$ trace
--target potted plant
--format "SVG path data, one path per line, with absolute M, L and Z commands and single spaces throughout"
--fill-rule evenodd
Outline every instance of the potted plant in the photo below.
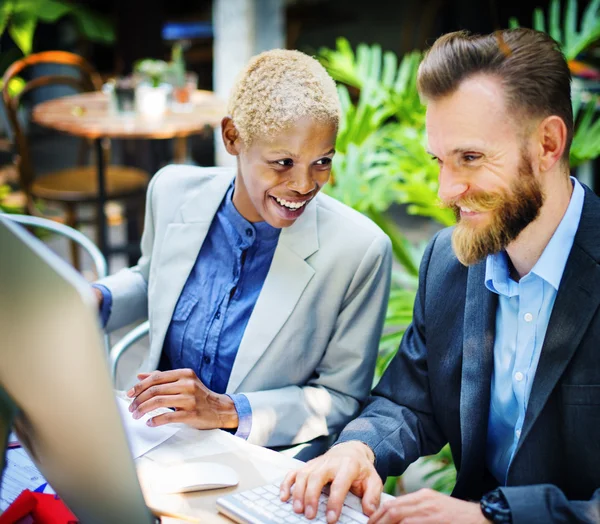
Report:
M 171 90 L 171 85 L 165 82 L 165 77 L 168 71 L 168 63 L 162 60 L 150 59 L 144 59 L 137 62 L 134 67 L 134 71 L 141 78 L 136 87 L 135 97 L 136 99 L 136 109 L 140 115 L 151 117 L 160 117 L 166 112 L 167 106 L 168 96 Z

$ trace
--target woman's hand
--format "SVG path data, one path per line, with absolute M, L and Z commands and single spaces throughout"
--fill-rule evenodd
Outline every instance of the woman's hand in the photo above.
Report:
M 184 423 L 198 429 L 233 428 L 238 427 L 238 416 L 233 401 L 229 396 L 211 391 L 203 384 L 191 369 L 179 369 L 169 371 L 138 374 L 137 377 L 140 381 L 129 390 L 127 394 L 133 400 L 129 408 L 136 420 L 157 408 L 172 408 L 176 410 L 150 418 L 146 423 L 150 426 L 158 426 L 170 423 Z
M 92 288 L 92 289 L 97 300 L 99 310 L 100 309 L 102 308 L 103 300 L 103 295 L 99 288 L 93 287 Z

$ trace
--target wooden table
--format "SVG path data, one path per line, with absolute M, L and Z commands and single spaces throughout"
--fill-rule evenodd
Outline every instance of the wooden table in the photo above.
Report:
M 193 108 L 190 112 L 182 113 L 167 112 L 163 117 L 149 118 L 138 115 L 131 116 L 116 114 L 111 107 L 109 96 L 100 92 L 83 93 L 51 100 L 36 105 L 33 110 L 32 118 L 37 124 L 72 135 L 95 140 L 98 180 L 97 222 L 98 226 L 98 247 L 107 256 L 116 250 L 107 246 L 107 227 L 104 206 L 106 199 L 105 174 L 106 168 L 101 141 L 107 138 L 124 139 L 176 139 L 175 161 L 183 161 L 186 156 L 186 138 L 191 135 L 202 133 L 219 125 L 225 113 L 225 104 L 210 91 L 197 90 L 192 97 Z

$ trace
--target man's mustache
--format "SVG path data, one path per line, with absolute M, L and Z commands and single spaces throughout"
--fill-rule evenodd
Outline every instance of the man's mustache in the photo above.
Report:
M 460 214 L 460 207 L 467 208 L 474 212 L 485 212 L 494 210 L 500 207 L 505 200 L 505 196 L 503 193 L 493 192 L 488 193 L 478 192 L 460 196 L 456 199 L 448 200 L 440 200 L 440 207 L 451 209 L 456 213 Z

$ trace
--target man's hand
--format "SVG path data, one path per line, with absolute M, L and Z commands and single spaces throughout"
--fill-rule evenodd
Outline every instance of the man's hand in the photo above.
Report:
M 174 408 L 175 411 L 156 416 L 148 420 L 147 424 L 151 426 L 158 426 L 170 423 L 184 423 L 199 429 L 234 428 L 238 427 L 238 416 L 232 399 L 226 395 L 217 394 L 210 390 L 202 383 L 192 369 L 179 369 L 170 371 L 139 374 L 136 376 L 140 381 L 129 390 L 127 395 L 134 399 L 129 408 L 136 420 L 147 413 L 159 407 Z
M 322 456 L 310 461 L 303 467 L 288 474 L 281 485 L 281 501 L 287 501 L 292 493 L 294 512 L 299 513 L 304 512 L 305 516 L 310 519 L 314 518 L 317 513 L 318 503 L 322 488 L 327 484 L 331 482 L 330 492 L 326 516 L 329 523 L 335 522 L 339 517 L 345 497 L 349 491 L 362 498 L 363 513 L 370 516 L 378 507 L 383 486 L 381 480 L 374 466 L 374 454 L 368 446 L 358 441 L 349 441 L 335 446 Z
M 490 524 L 488 520 L 484 517 L 479 504 L 456 499 L 429 489 L 422 489 L 417 492 L 402 496 L 384 503 L 370 518 L 368 524 L 393 524 L 397 523 L 408 524 L 452 524 L 456 523 L 467 524 Z

